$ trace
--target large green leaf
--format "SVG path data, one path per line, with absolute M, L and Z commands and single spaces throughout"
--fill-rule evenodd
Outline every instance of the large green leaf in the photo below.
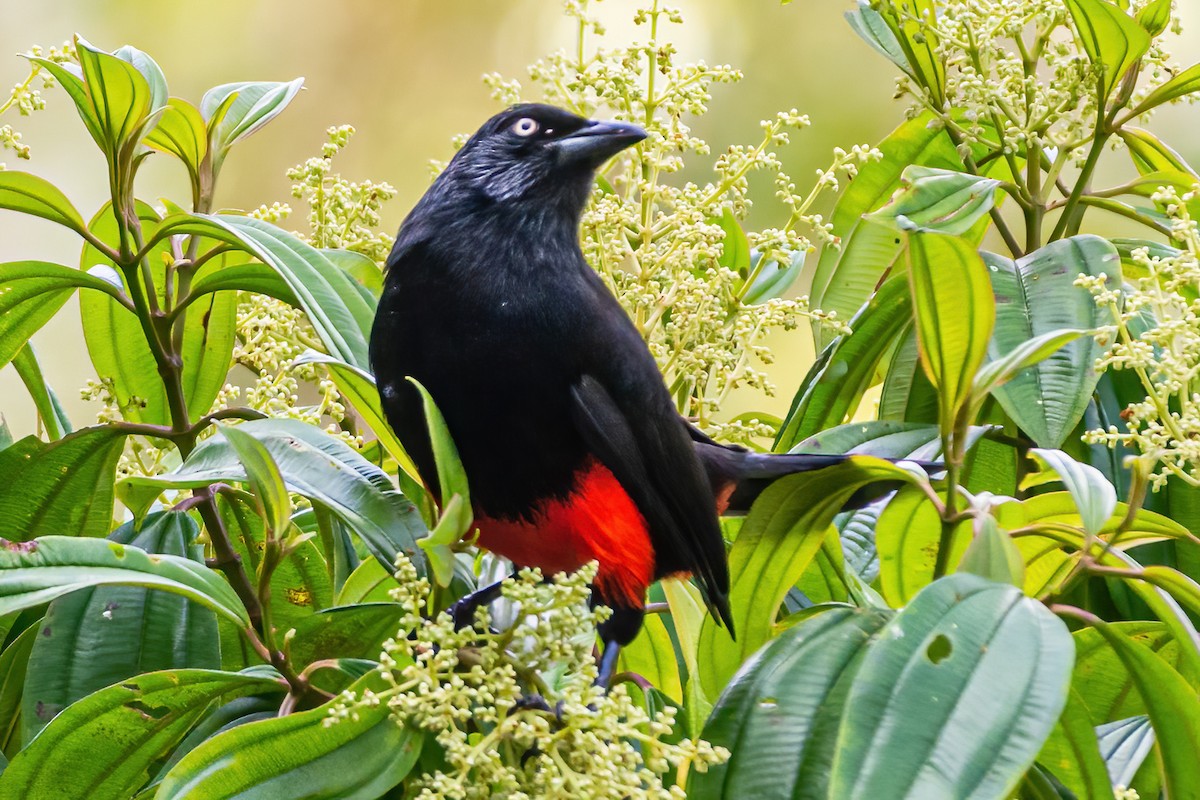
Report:
M 144 141 L 149 146 L 176 156 L 187 168 L 197 200 L 200 189 L 200 177 L 201 165 L 208 148 L 206 125 L 198 110 L 188 101 L 174 97 L 168 99 L 167 104 L 154 129 L 150 131 Z
M 21 543 L 0 539 L 0 615 L 37 606 L 80 589 L 102 585 L 144 586 L 172 592 L 196 601 L 242 627 L 250 627 L 249 617 L 236 594 L 218 573 L 188 559 L 176 556 L 149 554 L 139 548 L 99 539 L 58 536 L 44 536 L 34 541 Z
M 356 714 L 326 727 L 329 711 L 323 707 L 275 719 L 240 725 L 207 741 L 185 756 L 165 777 L 156 800 L 274 800 L 303 797 L 312 800 L 374 800 L 401 781 L 416 764 L 425 735 L 392 720 L 386 702 L 357 708 Z M 384 688 L 377 672 L 369 674 L 355 683 L 355 690 Z
M 0 535 L 15 541 L 25 541 L 47 534 L 65 534 L 75 536 L 102 536 L 110 530 L 113 504 L 115 469 L 127 435 L 113 427 L 101 426 L 83 429 L 52 443 L 45 443 L 33 436 L 27 437 L 0 452 Z
M 703 730 L 703 739 L 731 750 L 728 762 L 692 776 L 687 795 L 695 800 L 719 798 L 828 798 L 829 767 L 832 762 L 847 691 L 864 654 L 875 636 L 893 615 L 889 612 L 837 608 L 815 615 L 784 631 L 756 654 L 738 671 L 717 703 Z
M 77 288 L 90 288 L 115 297 L 121 294 L 118 287 L 92 274 L 60 265 L 41 261 L 20 261 L 0 264 L 0 367 L 8 363 L 27 342 L 32 335 L 50 320 Z M 0 177 L 7 173 L 0 170 Z
M 250 421 L 240 425 L 239 429 L 262 442 L 279 467 L 289 490 L 321 502 L 359 534 L 375 556 L 390 567 L 398 551 L 412 556 L 417 552 L 416 539 L 428 532 L 415 506 L 393 487 L 386 474 L 338 439 L 315 427 L 296 420 L 279 419 Z M 245 481 L 245 472 L 225 438 L 219 434 L 202 443 L 179 468 L 160 476 L 126 479 L 130 484 L 175 488 L 196 488 L 220 481 Z
M 1152 41 L 1149 33 L 1131 17 L 1115 5 L 1105 0 L 1066 0 L 1066 4 L 1083 47 L 1089 59 L 1101 72 L 1098 82 L 1098 96 L 1103 100 L 1149 48 Z
M 296 632 L 291 641 L 290 652 L 296 664 L 303 665 L 322 659 L 349 658 L 379 658 L 384 641 L 397 636 L 400 618 L 405 614 L 403 606 L 389 602 L 370 602 L 354 605 L 328 608 L 307 617 L 294 625 Z
M 991 583 L 970 574 L 950 575 L 926 588 L 882 630 L 864 658 L 848 694 L 831 771 L 829 797 L 847 800 L 858 798 L 1005 797 L 1016 786 L 1058 720 L 1066 699 L 1075 651 L 1067 628 L 1038 602 L 1029 599 L 1013 586 Z
M 874 293 L 849 323 L 853 332 L 834 339 L 812 367 L 797 392 L 774 445 L 775 451 L 788 451 L 809 436 L 842 422 L 854 412 L 863 394 L 874 380 L 877 366 L 912 317 L 908 283 L 902 276 L 888 281 Z
M 866 456 L 857 456 L 842 464 L 818 471 L 787 476 L 768 487 L 755 502 L 745 520 L 730 553 L 731 600 L 737 641 L 709 615 L 701 628 L 698 651 L 700 663 L 706 665 L 700 672 L 701 686 L 710 698 L 717 695 L 747 657 L 771 637 L 778 611 L 789 588 L 794 585 L 819 550 L 836 513 L 858 488 L 876 482 L 904 482 L 912 475 L 886 462 Z
M 927 112 L 901 124 L 877 146 L 884 158 L 864 164 L 837 203 L 830 219 L 834 234 L 840 238 L 840 246 L 824 246 L 811 280 L 810 300 L 812 306 L 848 319 L 862 306 L 876 289 L 881 277 L 901 252 L 901 243 L 892 228 L 867 219 L 864 215 L 882 206 L 899 185 L 902 171 L 911 164 L 961 170 L 962 162 L 943 127 L 933 124 L 933 116 Z M 821 348 L 829 343 L 833 334 L 818 327 L 814 332 Z
M 1195 691 L 1180 674 L 1147 648 L 1134 643 L 1119 630 L 1105 623 L 1094 625 L 1126 667 L 1144 703 L 1155 732 L 1165 795 L 1169 797 L 1192 797 L 1200 783 L 1200 763 L 1194 756 L 1200 749 L 1200 704 Z
M 936 424 L 938 415 L 938 394 L 925 373 L 921 364 L 916 332 L 910 325 L 901 336 L 889 363 L 881 389 L 878 415 L 879 419 L 919 423 Z
M 1073 283 L 1080 274 L 1107 276 L 1109 285 L 1118 285 L 1121 278 L 1118 252 L 1109 242 L 1096 236 L 1084 235 L 1058 240 L 1015 261 L 990 253 L 983 254 L 995 297 L 996 323 L 987 353 L 995 360 L 1034 338 L 1064 328 L 1093 329 L 1109 322 L 1107 310 L 1098 308 L 1089 292 Z M 1058 447 L 1078 424 L 1100 377 L 1093 365 L 1104 349 L 1090 337 L 1074 341 L 992 391 L 1007 413 L 1041 447 Z
M 65 195 L 56 187 L 44 179 L 32 174 L 16 171 L 5 170 L 0 172 L 0 208 L 13 210 L 50 220 L 81 233 L 85 228 L 84 220 Z
M 292 291 L 328 352 L 343 361 L 364 370 L 369 369 L 367 343 L 374 316 L 374 306 L 355 279 L 336 265 L 324 254 L 293 235 L 265 222 L 253 218 L 229 215 L 176 215 L 164 222 L 164 231 L 203 235 L 233 244 L 258 258 L 277 272 Z
M 978 253 L 970 243 L 959 237 L 914 232 L 908 234 L 910 261 L 909 277 L 912 289 L 912 300 L 922 364 L 931 381 L 939 390 L 939 423 L 943 433 L 952 430 L 959 410 L 970 401 L 974 378 L 986 354 L 995 319 L 995 304 L 984 264 Z
M 29 741 L 47 722 L 72 703 L 99 689 L 143 672 L 179 668 L 209 669 L 220 667 L 216 619 L 212 612 L 180 596 L 133 586 L 100 586 L 85 588 L 51 602 L 32 653 L 22 701 L 24 740 Z M 203 562 L 203 553 L 193 544 L 200 530 L 184 512 L 158 512 L 147 517 L 139 530 L 129 522 L 111 535 L 113 541 L 138 547 L 149 553 L 167 554 Z
M 204 670 L 170 670 L 140 675 L 103 689 L 73 704 L 54 719 L 11 763 L 0 779 L 0 796 L 16 798 L 86 798 L 90 800 L 127 800 L 148 779 L 156 761 L 167 755 L 214 701 L 252 693 L 279 690 L 276 680 L 259 674 L 244 674 Z
M 883 208 L 871 214 L 871 218 L 885 223 L 898 230 L 907 231 L 917 230 L 955 235 L 964 235 L 993 208 L 995 191 L 1001 182 L 995 179 L 981 177 L 959 171 L 912 165 L 905 168 L 901 178 L 900 189 Z
M 1033 448 L 1029 453 L 1054 472 L 1075 501 L 1085 530 L 1093 535 L 1098 534 L 1114 512 L 1117 503 L 1116 490 L 1099 470 L 1088 464 L 1076 461 L 1062 451 Z

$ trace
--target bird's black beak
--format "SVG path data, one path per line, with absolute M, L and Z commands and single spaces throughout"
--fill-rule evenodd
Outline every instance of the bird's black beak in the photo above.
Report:
M 646 138 L 647 134 L 642 128 L 628 123 L 596 121 L 589 121 L 584 127 L 557 140 L 558 160 L 561 165 L 571 165 L 580 164 L 595 168 L 620 151 Z

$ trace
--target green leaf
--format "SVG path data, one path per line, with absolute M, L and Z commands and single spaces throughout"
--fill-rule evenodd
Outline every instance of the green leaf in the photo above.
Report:
M 919 85 L 928 91 L 933 105 L 938 108 L 943 104 L 946 78 L 945 69 L 938 52 L 936 30 L 932 27 L 936 20 L 937 11 L 933 0 L 890 0 L 877 6 L 883 11 L 882 18 L 891 30 L 904 54 L 908 67 L 907 71 Z
M 942 532 L 941 518 L 925 493 L 916 487 L 903 487 L 882 511 L 875 527 L 875 542 L 879 558 L 879 576 L 881 592 L 889 604 L 896 607 L 906 605 L 922 589 L 933 581 Z M 959 523 L 950 538 L 949 551 L 943 558 L 943 563 L 952 566 L 958 563 L 971 540 L 969 523 Z
M 151 93 L 150 111 L 155 111 L 167 105 L 169 94 L 164 74 L 158 64 L 146 53 L 130 45 L 126 45 L 113 52 L 113 56 L 129 63 L 141 74 L 146 81 Z
M 730 682 L 704 727 L 702 738 L 731 752 L 729 761 L 691 776 L 687 795 L 695 800 L 718 798 L 798 797 L 825 798 L 828 794 L 829 768 L 834 756 L 846 694 L 864 655 L 878 633 L 893 615 L 889 612 L 834 608 L 811 617 L 784 631 L 751 658 Z
M 367 559 L 355 568 L 337 594 L 334 602 L 337 607 L 358 604 L 390 601 L 389 592 L 398 585 L 391 572 L 375 559 Z
M 1074 653 L 1069 632 L 1046 608 L 1011 586 L 991 583 L 974 575 L 949 575 L 926 588 L 879 633 L 877 642 L 870 647 L 849 689 L 830 777 L 830 798 L 1006 797 L 1016 786 L 1055 725 L 1066 700 Z
M 230 147 L 260 129 L 285 109 L 303 86 L 303 77 L 289 82 L 243 82 L 220 85 L 207 91 L 201 100 L 200 113 L 207 122 L 209 139 L 214 153 L 214 165 L 217 169 Z
M 877 367 L 895 340 L 912 319 L 908 281 L 901 276 L 885 282 L 850 321 L 851 333 L 840 336 L 830 344 L 810 370 L 799 388 L 774 444 L 774 451 L 787 451 L 814 434 L 841 423 L 854 412 L 864 393 L 874 382 Z
M 23 744 L 20 733 L 21 719 L 21 698 L 28 672 L 29 656 L 40 630 L 40 624 L 33 624 L 20 633 L 0 654 L 0 750 L 14 757 L 20 750 Z
M 960 235 L 966 234 L 994 206 L 995 190 L 1002 182 L 957 171 L 912 165 L 906 168 L 901 177 L 901 188 L 884 207 L 868 216 L 902 231 L 918 231 Z
M 723 208 L 721 217 L 711 221 L 721 228 L 724 234 L 722 241 L 722 253 L 718 261 L 720 266 L 740 274 L 744 279 L 749 273 L 751 265 L 751 253 L 750 246 L 745 233 L 730 207 Z
M 77 288 L 82 287 L 93 289 L 115 297 L 121 297 L 121 290 L 106 281 L 82 271 L 56 264 L 38 261 L 19 261 L 0 264 L 0 367 L 10 362 L 35 333 L 53 317 Z M 0 180 L 8 172 L 0 171 Z
M 174 556 L 148 554 L 139 548 L 99 539 L 58 536 L 44 536 L 34 541 L 21 543 L 0 539 L 0 615 L 40 605 L 79 589 L 102 585 L 142 586 L 176 593 L 195 601 L 243 627 L 250 628 L 249 617 L 237 596 L 221 575 L 186 558 Z
M 300 625 L 316 612 L 332 604 L 332 585 L 329 567 L 313 539 L 295 545 L 277 565 L 271 577 L 270 608 L 273 626 L 283 632 Z M 258 574 L 265 548 L 266 534 L 262 517 L 254 509 L 239 498 L 221 497 L 218 501 L 218 509 L 230 533 L 236 551 L 251 574 Z M 229 649 L 241 649 L 241 640 L 229 638 L 235 631 L 226 629 L 225 634 Z
M 900 336 L 889 363 L 881 389 L 878 415 L 879 419 L 917 423 L 936 424 L 938 413 L 938 395 L 921 366 L 918 344 L 914 326 L 910 325 Z
M 992 362 L 1018 350 L 1032 339 L 1065 329 L 1094 329 L 1108 323 L 1108 311 L 1097 307 L 1089 291 L 1073 284 L 1079 275 L 1106 276 L 1110 285 L 1119 285 L 1121 277 L 1118 252 L 1109 242 L 1096 236 L 1084 235 L 1056 241 L 1015 261 L 994 254 L 983 253 L 995 298 L 996 324 L 988 350 Z M 1104 349 L 1091 336 L 1070 343 L 992 391 L 1006 412 L 1039 446 L 1058 447 L 1080 421 L 1100 377 L 1093 365 Z
M 192 285 L 188 298 L 197 298 L 209 293 L 227 291 L 245 291 L 268 296 L 298 308 L 302 306 L 288 285 L 275 270 L 265 265 L 256 263 L 245 263 L 226 266 L 217 258 L 200 268 Z
M 922 365 L 931 381 L 939 390 L 939 425 L 944 433 L 951 431 L 961 408 L 970 401 L 974 378 L 986 354 L 996 315 L 992 291 L 984 263 L 974 248 L 962 238 L 934 234 L 910 233 L 908 237 L 910 262 L 909 276 Z
M 321 659 L 352 658 L 379 658 L 384 641 L 397 636 L 400 618 L 406 613 L 404 606 L 389 602 L 375 602 L 329 608 L 308 616 L 295 625 L 296 634 L 291 638 L 290 653 L 296 665 L 305 665 Z
M 153 94 L 150 85 L 140 71 L 130 62 L 95 48 L 77 35 L 76 46 L 88 101 L 100 135 L 96 140 L 109 158 L 110 164 L 115 166 L 122 151 L 140 137 L 141 130 L 152 110 Z
M 854 314 L 874 293 L 881 278 L 901 253 L 901 241 L 892 228 L 869 220 L 865 215 L 883 205 L 899 185 L 902 171 L 912 164 L 961 170 L 961 159 L 941 124 L 927 111 L 898 127 L 878 145 L 884 159 L 865 162 L 837 202 L 830 218 L 834 234 L 840 238 L 840 247 L 825 245 L 811 280 L 810 301 L 812 306 L 846 319 Z M 814 330 L 819 348 L 827 345 L 834 334 L 818 325 Z
M 422 398 L 424 413 L 437 470 L 438 490 L 443 500 L 456 494 L 463 497 L 468 511 L 470 507 L 470 497 L 466 474 L 445 420 L 432 397 L 421 383 L 414 378 L 408 376 L 407 380 L 418 390 Z
M 200 169 L 208 148 L 206 124 L 195 106 L 183 99 L 173 97 L 168 100 L 165 109 L 154 128 L 150 131 L 145 140 L 147 145 L 158 150 L 172 154 L 182 162 L 188 171 L 195 192 L 198 197 L 200 186 Z
M 638 674 L 674 701 L 682 704 L 684 699 L 679 666 L 672 641 L 661 616 L 657 614 L 646 614 L 642 628 L 634 640 L 620 650 L 619 671 Z
M 858 8 L 845 12 L 844 16 L 852 29 L 870 46 L 911 77 L 915 78 L 898 39 L 879 12 L 872 8 L 868 0 L 859 0 Z
M 1125 126 L 1116 131 L 1128 149 L 1132 160 L 1139 174 L 1144 176 L 1156 173 L 1181 173 L 1195 177 L 1196 173 L 1181 155 L 1149 131 Z
M 283 717 L 240 725 L 205 742 L 182 759 L 165 777 L 156 800 L 276 800 L 283 798 L 374 800 L 401 781 L 412 769 L 420 753 L 424 734 L 392 721 L 386 702 L 357 708 L 355 716 L 326 727 L 328 709 L 323 707 Z M 376 672 L 358 680 L 352 689 L 383 688 Z
M 117 403 L 126 419 L 153 424 L 172 424 L 167 399 L 156 361 L 146 341 L 146 333 L 139 319 L 109 298 L 84 293 L 79 300 L 85 340 L 98 376 L 112 382 Z M 226 294 L 206 297 L 189 309 L 183 330 L 181 359 L 184 396 L 190 414 L 194 419 L 207 412 L 224 384 L 231 364 L 236 322 L 236 296 Z M 164 233 L 164 225 L 153 208 L 139 201 L 135 205 L 146 238 L 160 237 L 147 257 L 160 309 L 167 306 L 168 264 L 174 261 L 172 246 Z M 128 276 L 91 245 L 84 245 L 80 267 L 98 272 L 106 268 L 118 286 L 127 286 Z M 91 223 L 93 234 L 114 247 L 119 239 L 119 229 L 109 204 L 104 205 Z
M 1056 474 L 1075 502 L 1085 530 L 1094 535 L 1098 534 L 1114 512 L 1117 503 L 1116 490 L 1099 470 L 1090 465 L 1076 461 L 1066 454 L 1057 450 L 1032 448 L 1028 453 Z
M 52 443 L 45 443 L 33 436 L 27 437 L 0 452 L 0 532 L 16 541 L 27 541 L 46 534 L 65 534 L 73 536 L 104 536 L 111 528 L 115 468 L 125 442 L 125 433 L 111 427 L 102 426 L 83 429 Z
M 50 440 L 60 439 L 73 430 L 69 419 L 56 394 L 46 381 L 32 344 L 28 343 L 17 353 L 12 362 L 15 369 L 28 390 L 36 408 L 39 422 Z
M 213 702 L 237 696 L 280 689 L 275 680 L 257 675 L 203 670 L 171 670 L 140 675 L 111 686 L 74 703 L 53 720 L 11 763 L 0 779 L 0 796 L 34 798 L 66 797 L 93 800 L 127 800 L 148 779 L 156 761 L 170 752 Z
M 377 304 L 383 288 L 383 273 L 376 261 L 361 253 L 345 249 L 331 248 L 321 248 L 320 252 L 336 266 L 352 278 L 360 292 L 370 305 Z
M 758 305 L 781 296 L 791 288 L 801 274 L 809 251 L 799 250 L 791 253 L 786 266 L 781 264 L 775 259 L 764 259 L 763 254 L 752 248 L 750 258 L 750 276 L 740 291 L 742 302 L 747 305 Z
M 882 481 L 905 482 L 912 476 L 895 465 L 866 456 L 857 456 L 835 467 L 784 477 L 768 487 L 754 503 L 733 545 L 729 559 L 731 582 L 730 602 L 738 638 L 733 642 L 727 629 L 718 626 L 711 616 L 704 619 L 699 642 L 699 662 L 706 665 L 700 674 L 701 684 L 708 697 L 716 696 L 745 659 L 772 636 L 777 612 L 787 593 L 814 558 L 831 527 L 832 519 L 854 492 L 864 485 Z
M 349 401 L 365 424 L 375 435 L 387 453 L 395 459 L 403 473 L 399 476 L 402 491 L 411 498 L 419 499 L 426 493 L 416 466 L 387 422 L 382 409 L 381 401 L 374 378 L 370 373 L 327 355 L 309 349 L 295 360 L 295 364 L 320 364 L 325 367 L 343 397 Z
M 801 442 L 792 452 L 805 453 L 841 453 L 869 455 L 883 458 L 929 460 L 937 459 L 941 453 L 941 436 L 936 426 L 926 424 L 898 422 L 887 420 L 871 420 L 848 423 L 825 430 Z M 993 428 L 989 426 L 972 426 L 969 430 L 965 450 L 969 451 Z
M 215 669 L 220 666 L 216 619 L 212 612 L 176 595 L 133 586 L 102 586 L 82 589 L 51 602 L 32 653 L 22 701 L 23 739 L 27 742 L 63 709 L 93 692 L 143 672 L 179 668 Z M 111 535 L 113 541 L 138 547 L 149 553 L 167 554 L 203 563 L 203 553 L 193 544 L 200 530 L 184 512 L 159 512 L 148 516 L 139 530 L 129 522 Z
M 222 426 L 222 433 L 228 443 L 232 447 L 243 467 L 248 481 L 258 502 L 262 505 L 264 519 L 268 526 L 269 536 L 284 538 L 291 527 L 291 503 L 283 477 L 271 454 L 262 442 L 234 426 Z
M 1188 797 L 1200 783 L 1200 764 L 1194 754 L 1200 751 L 1200 704 L 1195 691 L 1180 674 L 1146 648 L 1135 644 L 1119 630 L 1101 621 L 1095 621 L 1093 625 L 1110 645 L 1127 669 L 1144 702 L 1155 732 L 1164 790 L 1167 797 Z
M 1156 107 L 1180 98 L 1200 91 L 1200 64 L 1196 64 L 1179 73 L 1150 92 L 1130 113 L 1131 117 L 1139 116 Z M 1143 13 L 1150 11 L 1153 5 L 1162 6 L 1165 2 L 1169 14 L 1170 0 L 1157 0 L 1154 4 L 1143 9 Z
M 296 420 L 272 419 L 243 422 L 237 429 L 262 441 L 277 464 L 289 490 L 323 503 L 363 538 L 369 549 L 383 563 L 390 566 L 399 551 L 414 556 L 417 550 L 415 540 L 427 532 L 415 506 L 393 487 L 387 475 L 340 440 L 315 427 Z M 220 481 L 244 481 L 246 473 L 223 435 L 219 434 L 201 443 L 180 468 L 160 476 L 128 478 L 124 483 L 165 488 L 198 488 Z
M 360 369 L 369 369 L 367 343 L 374 316 L 374 306 L 359 288 L 360 284 L 318 250 L 290 234 L 270 224 L 253 218 L 228 215 L 176 215 L 165 221 L 161 232 L 199 234 L 235 245 L 258 258 L 278 272 L 298 300 L 319 337 L 331 355 Z
M 1025 585 L 1025 570 L 1024 559 L 1010 535 L 998 526 L 994 517 L 986 515 L 977 519 L 974 537 L 964 554 L 957 568 L 958 572 L 974 574 L 992 581 L 1010 584 L 1019 588 Z
M 1076 690 L 1074 682 L 1058 724 L 1036 759 L 1078 797 L 1105 797 L 1112 792 L 1112 785 L 1100 751 L 1096 731 L 1088 717 L 1089 700 L 1085 700 L 1086 695 Z M 1082 654 L 1078 654 L 1077 661 L 1082 658 Z
M 712 709 L 712 701 L 703 688 L 698 660 L 701 633 L 707 616 L 706 606 L 697 587 L 689 581 L 667 577 L 660 584 L 670 610 L 672 626 L 687 673 L 687 679 L 684 685 L 685 709 L 685 721 L 689 730 L 699 730 Z
M 1171 20 L 1172 0 L 1152 0 L 1143 7 L 1137 14 L 1135 20 L 1153 37 L 1157 37 L 1165 31 Z
M 51 183 L 35 175 L 18 171 L 2 170 L 0 174 L 0 208 L 12 210 L 43 218 L 65 226 L 81 234 L 86 228 L 83 218 L 63 193 Z
M 1137 21 L 1106 0 L 1065 0 L 1080 41 L 1090 61 L 1102 71 L 1098 84 L 1098 96 L 1105 100 L 1113 89 L 1148 50 L 1151 43 L 1151 36 Z

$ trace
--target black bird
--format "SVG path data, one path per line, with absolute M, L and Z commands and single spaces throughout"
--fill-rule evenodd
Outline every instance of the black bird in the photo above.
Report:
M 539 566 L 547 575 L 599 561 L 594 596 L 615 611 L 600 632 L 606 646 L 601 674 L 610 675 L 619 646 L 632 640 L 641 625 L 646 587 L 663 576 L 690 574 L 697 580 L 713 612 L 731 629 L 726 554 L 718 522 L 718 505 L 748 502 L 771 478 L 841 462 L 845 455 L 759 455 L 713 442 L 679 417 L 652 356 L 627 314 L 582 256 L 577 229 L 598 166 L 647 135 L 635 125 L 588 120 L 549 105 L 516 105 L 488 120 L 461 149 L 403 222 L 387 265 L 387 276 L 370 341 L 370 356 L 386 416 L 427 481 L 436 475 L 420 398 L 405 376 L 419 379 L 439 406 L 459 451 L 469 483 L 480 544 L 522 566 Z

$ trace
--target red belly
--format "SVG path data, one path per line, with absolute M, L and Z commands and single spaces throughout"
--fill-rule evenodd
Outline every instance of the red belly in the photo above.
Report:
M 575 487 L 566 498 L 544 501 L 534 511 L 534 522 L 476 516 L 480 545 L 508 558 L 518 565 L 540 568 L 545 575 L 574 570 L 593 560 L 599 563 L 596 585 L 603 600 L 624 606 L 642 607 L 645 593 L 654 576 L 654 553 L 644 518 L 610 470 L 591 458 L 578 473 Z

